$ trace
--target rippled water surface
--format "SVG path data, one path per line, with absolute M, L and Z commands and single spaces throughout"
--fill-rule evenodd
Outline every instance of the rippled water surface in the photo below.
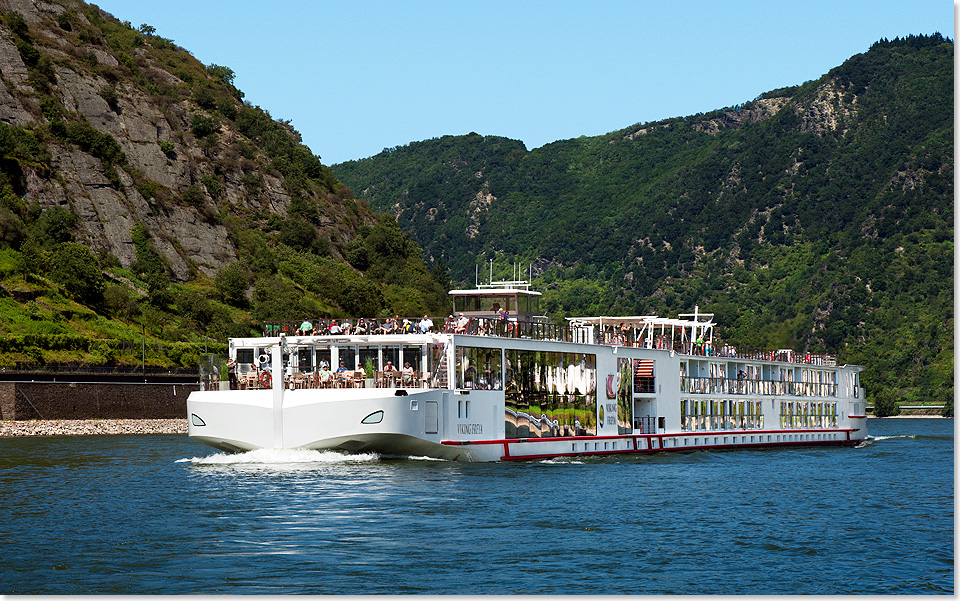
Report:
M 0 594 L 251 594 L 692 594 L 952 594 L 954 590 L 953 419 L 869 419 L 872 440 L 858 448 L 790 449 L 679 454 L 599 460 L 564 460 L 529 463 L 463 464 L 413 458 L 405 460 L 311 452 L 262 451 L 237 455 L 220 454 L 179 435 L 62 437 L 0 440 Z

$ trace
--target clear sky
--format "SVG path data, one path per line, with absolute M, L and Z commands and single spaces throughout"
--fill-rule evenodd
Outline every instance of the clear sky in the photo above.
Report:
M 461 2 L 446 0 L 291 0 L 272 3 L 250 0 L 98 0 L 97 6 L 136 27 L 145 22 L 205 63 L 230 66 L 247 101 L 293 123 L 307 146 L 327 164 L 372 156 L 382 149 L 440 136 L 475 133 L 521 139 L 529 150 L 560 139 L 598 135 L 644 122 L 704 112 L 749 101 L 766 91 L 814 80 L 879 39 L 937 32 L 954 40 L 954 5 L 946 0 L 751 0 L 720 2 L 628 0 L 484 0 Z

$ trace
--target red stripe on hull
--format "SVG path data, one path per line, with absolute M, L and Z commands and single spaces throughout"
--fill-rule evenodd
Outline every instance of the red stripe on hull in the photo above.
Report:
M 688 452 L 704 450 L 731 450 L 773 448 L 795 446 L 852 446 L 859 443 L 861 439 L 851 439 L 851 434 L 858 429 L 846 428 L 844 429 L 808 429 L 745 431 L 702 431 L 674 434 L 643 434 L 604 436 L 589 436 L 463 441 L 441 441 L 441 444 L 453 446 L 490 445 L 503 445 L 503 454 L 500 460 L 534 460 L 564 457 L 601 456 L 666 452 Z M 665 447 L 664 438 L 680 439 L 718 437 L 735 437 L 758 436 L 817 434 L 818 433 L 833 433 L 845 435 L 843 440 L 819 440 L 748 442 Z M 510 454 L 510 445 L 521 445 L 554 442 L 594 442 L 612 440 L 629 442 L 628 448 L 612 450 L 576 451 L 557 453 L 540 453 L 525 455 Z M 647 440 L 644 445 L 639 444 L 641 439 Z
M 565 457 L 586 457 L 620 455 L 633 455 L 659 453 L 691 452 L 709 450 L 717 451 L 736 450 L 758 450 L 766 448 L 778 448 L 796 446 L 855 446 L 861 440 L 845 440 L 819 441 L 766 442 L 762 443 L 742 443 L 721 445 L 699 446 L 691 446 L 664 448 L 634 449 L 573 452 L 550 454 L 539 454 L 502 456 L 500 460 L 509 461 L 538 460 Z

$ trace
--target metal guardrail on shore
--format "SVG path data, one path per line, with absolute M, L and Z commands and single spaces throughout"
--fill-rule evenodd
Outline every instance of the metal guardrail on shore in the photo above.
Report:
M 151 376 L 198 376 L 198 369 L 131 366 L 30 366 L 18 365 L 14 367 L 0 367 L 0 375 L 37 374 L 62 375 L 125 375 L 140 376 L 144 375 Z

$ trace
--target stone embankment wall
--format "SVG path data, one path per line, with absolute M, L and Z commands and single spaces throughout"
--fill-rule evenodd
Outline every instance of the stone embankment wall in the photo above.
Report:
M 138 419 L 169 419 L 186 417 L 186 400 L 189 393 L 200 388 L 199 384 L 135 383 L 76 383 L 54 382 L 0 382 L 0 419 L 17 421 L 30 420 Z
M 87 420 L 38 420 L 16 421 L 0 421 L 0 437 L 53 436 L 110 435 L 175 434 L 184 434 L 188 432 L 187 419 L 109 419 Z

